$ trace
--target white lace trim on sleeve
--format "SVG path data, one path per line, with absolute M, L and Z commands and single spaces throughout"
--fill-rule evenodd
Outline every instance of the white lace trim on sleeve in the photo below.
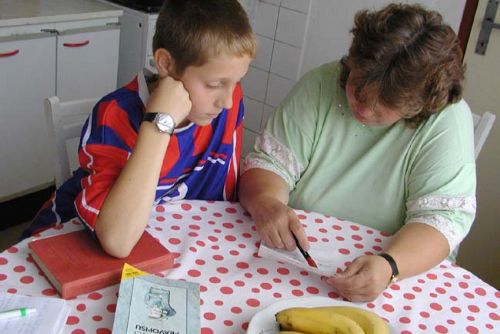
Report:
M 408 201 L 406 206 L 407 206 L 408 213 L 411 217 L 406 223 L 423 223 L 432 226 L 444 235 L 448 241 L 450 248 L 450 254 L 466 236 L 458 231 L 455 224 L 450 220 L 438 214 L 432 214 L 431 211 L 441 210 L 442 211 L 452 211 L 461 212 L 475 216 L 476 210 L 476 198 L 473 196 L 463 197 L 459 197 L 431 195 L 432 196 L 425 196 L 412 201 Z
M 257 137 L 255 145 L 260 151 L 268 156 L 270 160 L 260 157 L 258 153 L 250 153 L 245 160 L 242 170 L 243 173 L 252 168 L 260 168 L 268 170 L 277 174 L 285 180 L 291 190 L 293 189 L 295 184 L 303 170 L 303 166 L 295 157 L 292 151 L 267 132 L 264 132 Z
M 442 196 L 433 195 L 429 196 L 425 196 L 412 201 L 408 201 L 406 205 L 409 213 L 423 211 L 436 210 L 459 211 L 475 215 L 476 209 L 476 198 L 472 196 L 466 197 L 460 197 Z
M 410 218 L 407 222 L 407 224 L 414 223 L 422 223 L 433 227 L 437 230 L 444 235 L 447 240 L 449 245 L 450 255 L 456 247 L 457 247 L 464 237 L 463 235 L 459 234 L 454 226 L 453 222 L 448 219 L 436 214 L 437 215 L 424 215 L 416 217 Z

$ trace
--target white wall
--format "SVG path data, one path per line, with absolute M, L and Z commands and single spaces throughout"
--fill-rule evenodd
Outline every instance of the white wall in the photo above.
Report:
M 311 4 L 315 0 L 259 0 L 256 4 L 253 14 L 248 6 L 251 0 L 245 0 L 250 14 L 253 18 L 253 24 L 259 43 L 258 55 L 251 65 L 249 71 L 242 81 L 245 98 L 245 124 L 243 146 L 243 157 L 251 149 L 257 135 L 261 130 L 269 116 L 295 83 L 299 76 L 299 71 L 303 54 Z
M 342 0 L 313 0 L 311 12 L 310 24 L 308 28 L 303 62 L 300 70 L 301 74 L 323 63 L 336 59 L 340 59 L 347 51 L 351 40 L 351 36 L 349 32 L 353 24 L 353 19 L 356 11 L 365 8 L 370 9 L 379 8 L 391 2 L 390 1 L 382 0 L 348 1 Z M 439 11 L 447 22 L 458 32 L 465 3 L 466 0 L 422 0 L 418 1 L 404 1 L 410 3 L 420 3 L 429 8 Z

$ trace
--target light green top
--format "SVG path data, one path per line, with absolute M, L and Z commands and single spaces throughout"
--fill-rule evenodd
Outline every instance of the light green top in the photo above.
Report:
M 450 105 L 415 129 L 408 128 L 403 121 L 384 127 L 365 126 L 353 118 L 347 102 L 345 92 L 338 84 L 340 66 L 336 61 L 315 69 L 304 76 L 270 118 L 264 131 L 257 139 L 254 152 L 247 157 L 243 171 L 257 167 L 272 171 L 281 176 L 288 184 L 291 190 L 289 205 L 294 208 L 315 211 L 341 218 L 394 234 L 404 223 L 417 222 L 429 224 L 444 234 L 453 250 L 469 231 L 475 215 L 475 190 L 476 186 L 472 113 L 465 101 Z

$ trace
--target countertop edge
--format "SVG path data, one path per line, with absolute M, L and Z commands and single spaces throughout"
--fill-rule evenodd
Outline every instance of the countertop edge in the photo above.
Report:
M 49 16 L 29 17 L 9 19 L 0 19 L 0 28 L 5 27 L 17 26 L 24 25 L 31 25 L 49 23 L 62 22 L 66 21 L 87 20 L 104 18 L 113 17 L 119 17 L 123 15 L 123 10 L 119 9 L 113 10 L 107 10 L 88 13 L 66 14 L 57 15 Z

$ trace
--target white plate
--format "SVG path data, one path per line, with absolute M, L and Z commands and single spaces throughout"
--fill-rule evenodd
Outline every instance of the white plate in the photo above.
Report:
M 272 304 L 256 313 L 251 320 L 248 327 L 247 334 L 277 334 L 279 331 L 278 325 L 275 319 L 275 314 L 284 309 L 292 307 L 307 307 L 330 306 L 357 306 L 353 303 L 324 297 L 305 297 L 301 298 L 294 298 L 280 301 Z M 391 334 L 395 334 L 396 330 L 389 324 L 390 332 Z

